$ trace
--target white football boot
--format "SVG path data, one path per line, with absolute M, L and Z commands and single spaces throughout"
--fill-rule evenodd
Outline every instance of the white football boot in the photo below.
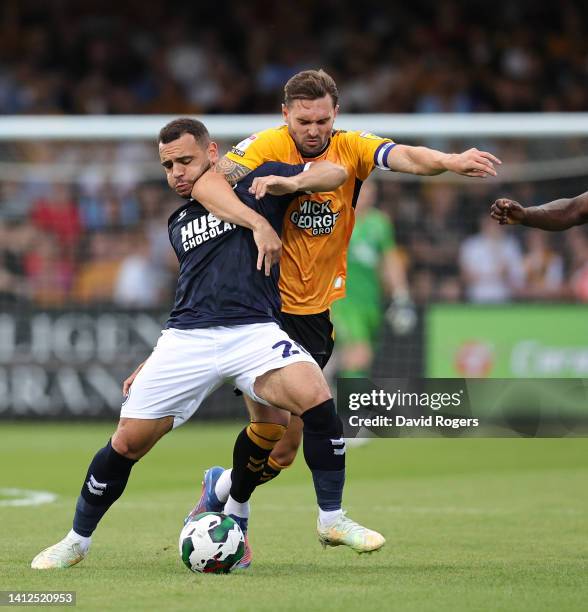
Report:
M 362 526 L 356 522 L 347 517 L 343 514 L 327 527 L 322 527 L 319 519 L 317 524 L 317 528 L 319 540 L 323 547 L 345 545 L 360 553 L 372 552 L 381 548 L 386 542 L 385 538 L 379 533 Z
M 68 568 L 78 563 L 84 559 L 88 553 L 89 549 L 89 542 L 86 546 L 81 542 L 79 536 L 70 532 L 66 537 L 56 544 L 45 549 L 38 554 L 31 562 L 31 568 L 36 569 L 47 569 Z

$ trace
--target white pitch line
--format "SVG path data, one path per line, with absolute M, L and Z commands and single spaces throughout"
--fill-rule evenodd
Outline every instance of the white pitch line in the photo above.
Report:
M 512 509 L 484 508 L 480 508 L 453 506 L 426 507 L 414 506 L 410 507 L 398 506 L 371 506 L 369 509 L 375 512 L 386 513 L 438 515 L 492 515 L 511 514 L 516 512 Z M 255 507 L 264 511 L 283 511 L 287 506 L 258 503 Z M 305 512 L 316 508 L 313 505 L 287 505 L 288 512 Z
M 40 505 L 54 502 L 58 496 L 53 493 L 45 491 L 39 491 L 11 488 L 0 488 L 0 507 L 32 506 Z M 3 497 L 9 497 L 13 499 L 1 499 Z

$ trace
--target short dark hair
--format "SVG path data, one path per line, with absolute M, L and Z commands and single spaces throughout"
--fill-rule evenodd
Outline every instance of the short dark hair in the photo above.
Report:
M 197 143 L 202 147 L 206 147 L 210 141 L 210 135 L 205 125 L 201 122 L 197 120 L 188 118 L 178 118 L 168 123 L 160 130 L 158 138 L 158 144 L 167 144 L 179 138 L 186 133 L 193 135 Z
M 288 106 L 295 100 L 299 99 L 304 100 L 313 100 L 322 98 L 327 94 L 331 96 L 334 106 L 337 106 L 339 96 L 337 87 L 333 78 L 323 70 L 319 70 L 308 70 L 297 73 L 289 79 L 284 88 L 284 104 Z

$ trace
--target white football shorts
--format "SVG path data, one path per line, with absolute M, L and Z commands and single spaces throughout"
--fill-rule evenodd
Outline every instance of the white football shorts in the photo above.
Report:
M 297 362 L 316 363 L 309 353 L 296 343 L 274 322 L 227 327 L 223 326 L 192 330 L 169 329 L 163 330 L 155 348 L 134 381 L 122 406 L 120 416 L 124 418 L 156 419 L 168 416 L 174 416 L 174 428 L 184 423 L 194 414 L 206 397 L 224 383 L 231 383 L 254 400 L 269 405 L 254 393 L 255 379 L 270 370 L 282 368 Z

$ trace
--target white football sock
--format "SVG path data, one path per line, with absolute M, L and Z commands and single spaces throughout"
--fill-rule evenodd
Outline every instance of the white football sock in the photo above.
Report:
M 249 502 L 240 503 L 235 500 L 229 495 L 229 496 L 224 508 L 224 513 L 228 515 L 234 515 L 243 518 L 248 518 L 250 513 L 250 509 Z
M 228 499 L 230 491 L 232 481 L 231 480 L 232 469 L 226 469 L 220 476 L 217 481 L 215 485 L 215 493 L 220 502 L 226 503 Z
M 322 528 L 327 528 L 331 526 L 343 513 L 342 509 L 331 511 L 324 511 L 319 506 L 319 518 L 320 524 Z
M 87 537 L 77 534 L 72 528 L 68 534 L 67 533 L 66 539 L 76 542 L 80 545 L 82 552 L 87 552 L 90 546 L 91 542 L 91 537 Z

